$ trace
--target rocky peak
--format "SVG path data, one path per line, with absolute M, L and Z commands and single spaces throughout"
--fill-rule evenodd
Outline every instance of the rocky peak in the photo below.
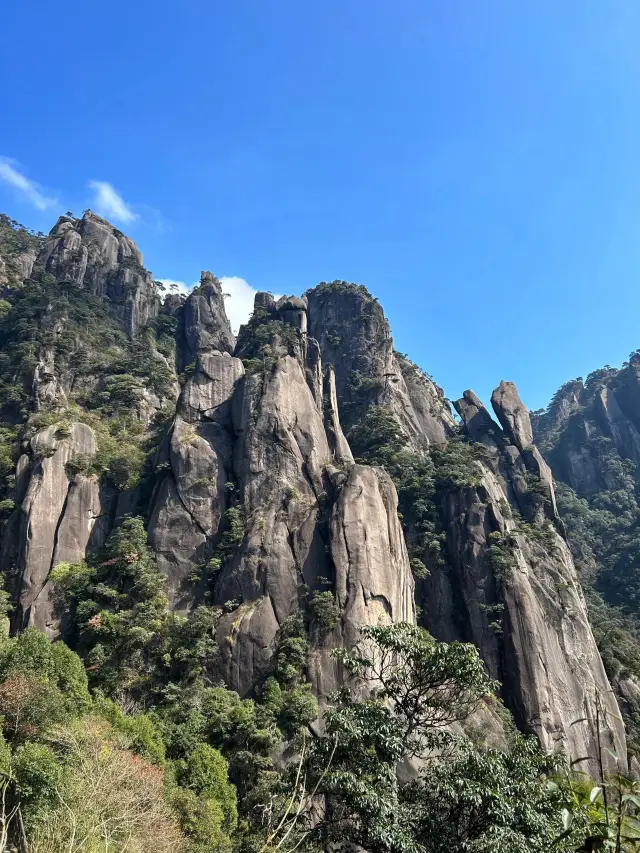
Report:
M 30 276 L 34 263 L 43 241 L 43 236 L 32 232 L 4 214 L 0 214 L 0 287 L 20 287 L 25 279 Z
M 500 424 L 511 440 L 520 451 L 533 444 L 533 433 L 528 409 L 521 401 L 515 383 L 502 381 L 493 392 L 491 398 L 492 405 Z
M 123 324 L 129 335 L 134 336 L 147 321 L 158 314 L 160 300 L 151 273 L 144 268 L 142 255 L 133 241 L 105 220 L 87 210 L 81 219 L 61 215 L 37 257 L 36 265 L 60 281 L 70 281 L 105 300 Z
M 582 379 L 576 379 L 565 384 L 557 391 L 547 409 L 531 413 L 531 418 L 534 434 L 538 436 L 544 431 L 559 430 L 580 410 L 585 389 Z
M 389 324 L 380 305 L 363 286 L 340 282 L 321 284 L 307 292 L 310 336 L 318 341 L 324 363 L 334 366 L 337 397 L 340 402 L 343 422 L 347 431 L 362 418 L 372 404 L 391 409 L 409 440 L 418 448 L 443 441 L 455 432 L 455 423 L 440 388 L 411 361 L 394 350 Z
M 496 429 L 496 425 L 483 403 L 472 390 L 467 390 L 463 392 L 463 397 L 453 402 L 454 407 L 460 416 L 469 435 L 475 440 L 479 440 Z
M 277 303 L 276 308 L 279 316 L 282 321 L 291 325 L 298 329 L 303 334 L 307 334 L 307 312 L 308 304 L 306 299 L 294 297 L 282 297 Z
M 262 309 L 270 313 L 276 312 L 276 303 L 272 293 L 268 292 L 257 292 L 254 298 L 254 310 L 260 311 Z
M 208 271 L 201 272 L 200 285 L 190 293 L 184 305 L 184 327 L 186 351 L 184 357 L 184 363 L 189 364 L 195 361 L 199 353 L 214 350 L 231 353 L 234 351 L 236 341 L 226 314 L 222 287 L 218 278 Z
M 599 690 L 613 720 L 617 711 L 588 623 L 582 595 L 556 513 L 551 472 L 534 445 L 529 414 L 512 383 L 502 382 L 491 398 L 500 426 L 471 390 L 455 403 L 464 427 L 456 425 L 440 387 L 404 355 L 396 352 L 383 309 L 364 287 L 341 282 L 320 285 L 300 297 L 257 293 L 252 317 L 234 338 L 226 315 L 221 282 L 207 270 L 189 297 L 168 297 L 159 312 L 155 286 L 133 241 L 89 211 L 82 219 L 61 216 L 39 256 L 46 300 L 58 281 L 74 296 L 62 306 L 70 312 L 83 290 L 107 303 L 98 332 L 81 324 L 49 328 L 36 374 L 43 417 L 34 419 L 15 473 L 15 508 L 6 525 L 2 547 L 3 569 L 15 583 L 16 622 L 58 630 L 49 574 L 57 562 L 85 558 L 127 514 L 142 515 L 157 564 L 167 577 L 171 608 L 188 613 L 204 602 L 221 608 L 217 652 L 209 673 L 244 695 L 255 693 L 274 670 L 279 640 L 292 618 L 304 625 L 307 676 L 321 698 L 341 684 L 343 675 L 330 650 L 354 644 L 363 625 L 416 620 L 416 597 L 426 626 L 438 639 L 474 641 L 522 730 L 536 732 L 546 749 L 565 747 L 575 756 L 590 754 L 594 739 L 593 695 Z M 353 458 L 349 443 L 371 423 L 381 428 L 386 456 Z M 612 432 L 625 412 L 613 383 L 618 409 L 609 395 L 599 396 Z M 624 754 L 623 728 L 613 722 L 607 742 Z M 153 416 L 136 419 L 142 393 L 153 399 Z M 96 333 L 112 344 L 97 353 Z M 146 334 L 134 337 L 148 319 Z

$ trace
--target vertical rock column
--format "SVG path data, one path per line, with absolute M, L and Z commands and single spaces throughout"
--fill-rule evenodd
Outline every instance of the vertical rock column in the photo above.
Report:
M 186 351 L 181 358 L 193 365 L 179 400 L 175 419 L 156 461 L 156 469 L 163 474 L 154 496 L 148 528 L 149 542 L 156 552 L 159 566 L 167 576 L 170 602 L 174 609 L 187 609 L 194 604 L 201 592 L 189 578 L 211 557 L 213 544 L 226 509 L 228 498 L 226 484 L 232 477 L 233 433 L 231 415 L 231 399 L 244 374 L 242 362 L 230 354 L 235 342 L 226 314 L 220 282 L 210 273 L 203 272 L 200 286 L 187 299 L 184 309 L 184 337 Z
M 452 575 L 434 578 L 427 590 L 448 585 L 449 613 L 440 611 L 436 632 L 471 640 L 478 646 L 492 675 L 502 682 L 503 697 L 522 730 L 535 732 L 547 751 L 564 749 L 573 757 L 593 757 L 582 769 L 596 771 L 597 705 L 601 707 L 601 736 L 605 744 L 626 756 L 624 728 L 587 617 L 586 606 L 571 556 L 558 524 L 551 472 L 533 444 L 529 414 L 512 383 L 502 383 L 491 398 L 504 433 L 471 391 L 455 404 L 471 436 L 488 447 L 486 461 L 478 464 L 481 475 L 480 485 L 450 492 L 443 505 Z M 425 601 L 426 616 L 434 612 L 430 601 Z M 535 485 L 535 495 L 527 491 Z
M 9 561 L 12 550 L 17 566 L 15 625 L 20 629 L 31 625 L 48 632 L 51 637 L 58 635 L 59 615 L 54 608 L 53 589 L 49 577 L 52 568 L 60 562 L 75 562 L 83 560 L 96 523 L 102 512 L 100 487 L 97 477 L 68 473 L 66 466 L 77 454 L 89 459 L 95 452 L 95 436 L 86 424 L 74 423 L 67 428 L 54 425 L 39 432 L 30 442 L 30 455 L 24 455 L 18 464 L 18 487 L 24 493 L 13 523 L 13 536 L 9 535 L 3 545 L 3 563 Z
M 307 308 L 304 300 L 282 299 L 277 305 L 260 293 L 255 300 L 274 332 L 264 367 L 245 377 L 234 395 L 233 406 L 236 436 L 234 467 L 242 492 L 247 531 L 237 557 L 225 566 L 216 593 L 219 602 L 233 600 L 238 604 L 221 622 L 219 632 L 225 679 L 243 695 L 253 690 L 272 671 L 280 628 L 287 618 L 310 607 L 312 592 L 329 582 L 340 612 L 338 623 L 327 632 L 315 623 L 312 608 L 310 614 L 311 655 L 308 671 L 317 694 L 323 696 L 341 682 L 330 653 L 331 648 L 356 642 L 360 626 L 385 621 L 414 620 L 411 572 L 398 520 L 396 491 L 385 472 L 355 464 L 340 424 L 333 371 L 328 369 L 322 390 L 322 366 L 317 342 L 307 334 Z M 283 344 L 287 336 L 277 322 L 296 328 L 298 335 L 293 344 Z M 248 343 L 246 352 L 256 359 Z

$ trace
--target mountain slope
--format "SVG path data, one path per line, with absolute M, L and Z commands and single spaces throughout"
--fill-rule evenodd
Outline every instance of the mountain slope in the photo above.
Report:
M 624 731 L 587 618 L 584 600 L 556 507 L 551 472 L 533 443 L 530 418 L 511 383 L 502 383 L 491 398 L 500 426 L 470 391 L 455 404 L 464 424 L 459 428 L 439 387 L 394 348 L 382 307 L 362 287 L 340 282 L 319 285 L 300 298 L 257 294 L 254 314 L 235 340 L 228 325 L 220 282 L 207 271 L 189 298 L 162 295 L 133 241 L 89 211 L 80 219 L 61 217 L 39 252 L 27 279 L 5 289 L 10 308 L 0 324 L 4 479 L 2 569 L 15 602 L 14 629 L 33 625 L 57 637 L 76 618 L 54 588 L 60 565 L 76 564 L 96 553 L 127 516 L 141 516 L 156 564 L 168 581 L 169 606 L 176 613 L 195 614 L 200 605 L 221 607 L 216 652 L 208 663 L 209 672 L 245 697 L 261 690 L 277 664 L 280 645 L 293 624 L 302 624 L 309 641 L 301 660 L 316 695 L 324 699 L 345 677 L 331 649 L 355 644 L 363 625 L 416 620 L 416 603 L 422 623 L 439 639 L 473 641 L 521 729 L 537 734 L 545 749 L 567 748 L 573 756 L 594 755 L 599 736 L 625 755 Z
M 620 370 L 606 366 L 583 379 L 572 380 L 560 388 L 546 410 L 536 413 L 533 419 L 535 435 L 558 480 L 558 504 L 569 533 L 569 539 L 579 571 L 589 597 L 591 618 L 608 673 L 618 694 L 627 723 L 634 753 L 640 748 L 640 557 L 640 474 L 638 468 L 640 445 L 640 355 L 635 351 Z

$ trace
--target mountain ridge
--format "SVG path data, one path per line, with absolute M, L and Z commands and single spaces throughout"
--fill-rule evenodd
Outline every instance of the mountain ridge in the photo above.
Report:
M 5 268 L 29 274 L 2 283 L 4 314 L 0 319 L 0 446 L 3 525 L 0 564 L 13 603 L 12 632 L 35 628 L 55 640 L 61 636 L 87 660 L 93 688 L 123 691 L 129 702 L 147 701 L 144 687 L 181 665 L 170 650 L 158 659 L 153 651 L 161 620 L 198 633 L 203 677 L 250 702 L 276 688 L 311 723 L 336 692 L 351 683 L 344 662 L 365 632 L 392 625 L 422 626 L 441 644 L 472 644 L 518 730 L 534 736 L 549 755 L 565 751 L 597 777 L 604 765 L 627 768 L 627 742 L 616 694 L 622 703 L 632 747 L 640 687 L 633 674 L 603 666 L 573 556 L 583 566 L 562 478 L 576 473 L 575 445 L 566 427 L 591 406 L 621 454 L 640 454 L 640 424 L 632 429 L 640 362 L 632 359 L 624 375 L 598 374 L 596 394 L 588 384 L 561 392 L 546 413 L 529 413 L 513 383 L 502 381 L 491 396 L 492 414 L 471 390 L 453 403 L 459 423 L 436 382 L 395 349 L 384 310 L 363 286 L 342 282 L 322 283 L 298 297 L 257 292 L 252 316 L 235 337 L 227 319 L 220 280 L 206 270 L 190 295 L 162 294 L 134 242 L 90 210 L 81 218 L 61 216 L 47 238 L 23 234 L 10 219 L 0 225 L 19 235 L 0 242 Z M 486 697 L 467 725 L 483 729 L 486 743 L 507 743 L 501 703 Z M 143 682 L 131 672 L 124 679 L 109 649 L 124 613 L 135 622 L 126 629 Z M 613 475 L 596 459 L 578 486 L 598 481 L 617 493 L 633 488 L 624 461 L 613 459 Z M 592 435 L 590 408 L 579 435 Z M 124 560 L 124 575 L 112 576 L 110 567 Z M 127 581 L 129 562 L 141 580 Z

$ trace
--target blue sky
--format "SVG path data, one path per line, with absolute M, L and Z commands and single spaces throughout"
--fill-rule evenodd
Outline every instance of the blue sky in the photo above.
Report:
M 100 208 L 141 245 L 147 266 L 160 278 L 193 283 L 203 268 L 279 293 L 299 293 L 319 281 L 340 278 L 366 284 L 381 301 L 391 321 L 396 345 L 429 371 L 453 398 L 469 386 L 486 399 L 500 379 L 514 380 L 531 409 L 543 405 L 560 383 L 607 363 L 618 364 L 640 345 L 640 6 L 637 0 L 538 0 L 534 3 L 494 0 L 329 0 L 312 4 L 283 0 L 152 0 L 57 4 L 31 0 L 6 4 L 0 37 L 0 67 L 3 83 L 0 128 L 0 208 L 35 229 L 49 230 L 59 212 Z

